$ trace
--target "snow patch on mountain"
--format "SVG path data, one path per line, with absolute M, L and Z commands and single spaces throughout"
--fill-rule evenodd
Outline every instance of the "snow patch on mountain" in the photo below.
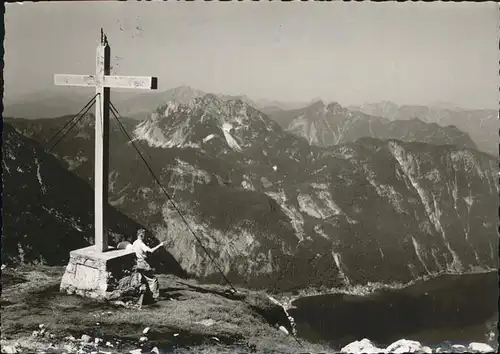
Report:
M 214 134 L 210 134 L 208 135 L 203 139 L 203 143 L 205 143 L 209 141 L 215 137 L 216 135 Z
M 230 132 L 233 128 L 233 126 L 232 125 L 228 123 L 224 123 L 222 127 L 222 129 L 223 133 L 228 145 L 232 148 L 236 150 L 241 151 L 242 149 L 241 147 L 233 137 Z
M 34 155 L 34 160 L 36 165 L 37 171 L 36 170 L 37 178 L 37 179 L 41 188 L 42 193 L 45 194 L 46 192 L 46 188 L 42 180 L 42 178 L 40 172 L 40 164 L 37 157 L 35 156 Z M 36 153 L 34 149 L 33 150 L 33 154 L 35 155 Z

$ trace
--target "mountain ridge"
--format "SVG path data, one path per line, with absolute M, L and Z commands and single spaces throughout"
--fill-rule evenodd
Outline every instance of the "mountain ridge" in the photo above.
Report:
M 435 123 L 428 123 L 416 118 L 403 121 L 391 121 L 385 118 L 369 115 L 361 112 L 351 111 L 334 102 L 325 105 L 322 101 L 317 101 L 306 107 L 297 110 L 276 112 L 269 117 L 277 122 L 283 129 L 297 136 L 304 137 L 309 143 L 324 147 L 354 141 L 363 137 L 375 137 L 383 139 L 395 139 L 407 141 L 420 141 L 435 144 L 450 144 L 477 149 L 476 145 L 468 135 L 453 126 L 442 127 Z
M 417 117 L 425 122 L 432 123 L 436 123 L 441 126 L 454 125 L 460 130 L 467 133 L 476 144 L 480 150 L 487 152 L 494 156 L 498 155 L 498 136 L 497 132 L 500 127 L 498 117 L 498 110 L 490 109 L 465 109 L 458 107 L 438 105 L 421 106 L 415 105 L 398 105 L 391 102 L 383 102 L 379 103 L 369 103 L 359 106 L 350 108 L 353 110 L 369 114 L 386 118 L 393 121 L 398 120 L 407 120 Z
M 296 288 L 399 281 L 404 282 L 426 274 L 436 274 L 443 271 L 460 272 L 497 267 L 494 206 L 497 168 L 492 157 L 480 152 L 450 145 L 439 145 L 364 137 L 355 141 L 326 148 L 311 146 L 305 139 L 286 132 L 264 114 L 241 101 L 225 101 L 214 95 L 207 95 L 184 104 L 171 102 L 159 107 L 149 119 L 142 122 L 123 119 L 141 148 L 165 188 L 231 281 L 251 287 L 283 290 Z M 220 281 L 220 275 L 186 229 L 180 217 L 151 178 L 128 142 L 118 137 L 118 129 L 112 126 L 110 160 L 111 198 L 116 208 L 144 224 L 160 240 L 166 241 L 173 256 L 186 271 L 208 281 Z M 78 151 L 86 152 L 73 172 L 88 180 L 92 178 L 93 128 L 88 124 L 71 134 L 55 151 L 59 158 L 76 162 Z M 37 139 L 43 139 L 64 121 L 12 121 L 25 135 L 37 131 Z

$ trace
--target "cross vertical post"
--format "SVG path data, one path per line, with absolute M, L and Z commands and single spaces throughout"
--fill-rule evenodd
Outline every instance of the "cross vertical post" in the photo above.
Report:
M 108 250 L 108 227 L 107 223 L 109 184 L 109 145 L 110 87 L 149 90 L 155 90 L 159 87 L 157 77 L 139 76 L 110 76 L 110 63 L 111 51 L 106 37 L 101 27 L 101 40 L 97 48 L 96 63 L 96 75 L 78 75 L 56 74 L 54 80 L 55 85 L 68 86 L 95 87 L 96 91 L 95 132 L 95 168 L 94 181 L 95 191 L 94 213 L 95 243 L 94 248 L 99 254 Z
M 110 49 L 105 36 L 101 33 L 101 42 L 97 48 L 96 69 L 96 92 L 97 96 L 95 120 L 95 171 L 94 182 L 95 186 L 94 215 L 95 223 L 95 246 L 97 252 L 105 252 L 108 248 L 108 230 L 106 226 L 107 219 L 106 215 L 108 210 L 107 206 L 109 186 L 108 180 L 109 166 L 109 118 L 110 88 L 104 86 L 104 77 L 110 74 Z

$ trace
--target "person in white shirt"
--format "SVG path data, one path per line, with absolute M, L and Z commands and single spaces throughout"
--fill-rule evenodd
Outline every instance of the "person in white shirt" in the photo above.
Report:
M 137 238 L 132 245 L 136 254 L 137 260 L 136 269 L 145 279 L 152 297 L 154 301 L 158 300 L 159 294 L 159 288 L 158 281 L 153 274 L 153 269 L 146 260 L 147 253 L 153 253 L 165 244 L 162 242 L 153 248 L 148 247 L 143 241 L 145 234 L 145 229 L 139 229 L 137 232 Z

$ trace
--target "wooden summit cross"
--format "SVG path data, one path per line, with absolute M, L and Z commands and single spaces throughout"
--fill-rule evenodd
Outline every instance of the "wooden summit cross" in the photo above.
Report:
M 106 226 L 107 218 L 106 216 L 105 205 L 108 201 L 109 144 L 110 87 L 154 90 L 157 89 L 157 77 L 110 76 L 110 47 L 101 27 L 101 41 L 97 48 L 96 75 L 70 75 L 58 74 L 54 75 L 54 79 L 55 85 L 94 87 L 96 88 L 95 133 L 95 175 L 94 179 L 95 189 L 95 204 L 94 208 L 95 216 L 95 247 L 96 251 L 101 253 L 108 250 L 108 234 Z

